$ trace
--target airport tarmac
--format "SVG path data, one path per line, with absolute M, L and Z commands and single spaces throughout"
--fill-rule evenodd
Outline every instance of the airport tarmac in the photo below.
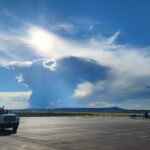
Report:
M 25 118 L 21 118 L 21 123 L 18 130 L 17 134 L 14 134 L 10 131 L 0 131 L 0 150 L 150 150 L 150 143 L 149 145 L 150 138 L 150 120 L 136 119 L 131 119 L 127 117 L 29 117 Z

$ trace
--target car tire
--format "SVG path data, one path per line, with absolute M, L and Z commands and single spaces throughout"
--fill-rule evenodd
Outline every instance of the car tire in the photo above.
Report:
M 17 132 L 17 128 L 19 127 L 15 126 L 13 128 L 13 132 L 17 133 L 15 132 Z
M 5 128 L 3 127 L 1 129 L 3 132 Z

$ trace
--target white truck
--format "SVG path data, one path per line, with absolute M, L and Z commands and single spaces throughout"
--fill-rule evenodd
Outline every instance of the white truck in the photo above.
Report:
M 0 128 L 3 129 L 8 128 L 12 128 L 14 132 L 18 132 L 17 131 L 19 125 L 19 121 L 20 121 L 19 117 L 17 117 L 17 115 L 12 113 L 12 112 L 6 109 L 2 108 L 0 108 Z

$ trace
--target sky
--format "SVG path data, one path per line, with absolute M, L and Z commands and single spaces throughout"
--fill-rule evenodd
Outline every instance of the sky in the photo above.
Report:
M 33 108 L 73 108 L 77 107 L 88 108 L 115 107 L 119 107 L 129 109 L 150 109 L 150 70 L 149 66 L 150 62 L 150 9 L 150 2 L 147 0 L 94 0 L 33 0 L 1 0 L 0 3 L 0 106 L 5 106 L 10 109 Z

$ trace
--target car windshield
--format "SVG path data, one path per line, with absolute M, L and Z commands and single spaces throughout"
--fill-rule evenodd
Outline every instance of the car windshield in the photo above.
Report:
M 2 110 L 4 109 L 0 110 L 0 114 L 8 114 L 10 112 L 7 110 Z

